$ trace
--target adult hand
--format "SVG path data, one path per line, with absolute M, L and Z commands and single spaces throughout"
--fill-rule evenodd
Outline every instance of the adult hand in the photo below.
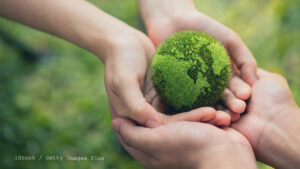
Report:
M 233 129 L 229 128 L 221 129 L 209 124 L 196 122 L 175 122 L 166 124 L 154 129 L 151 129 L 137 126 L 131 121 L 124 119 L 115 119 L 112 123 L 113 128 L 116 132 L 118 138 L 129 153 L 136 159 L 147 169 L 164 169 L 168 168 L 177 169 L 183 169 L 187 168 L 192 169 L 221 168 L 225 169 L 244 168 L 256 168 L 256 161 L 251 147 L 245 137 Z
M 232 125 L 232 127 L 244 135 L 248 139 L 254 150 L 256 155 L 259 160 L 277 168 L 299 168 L 300 164 L 300 111 L 295 102 L 290 91 L 286 80 L 282 76 L 264 71 L 260 69 L 258 71 L 258 81 L 253 85 L 251 98 L 248 103 L 247 112 L 238 122 Z

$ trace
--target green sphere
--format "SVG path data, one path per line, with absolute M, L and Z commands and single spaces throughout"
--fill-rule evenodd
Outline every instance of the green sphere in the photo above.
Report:
M 204 106 L 211 106 L 219 100 L 222 93 L 228 84 L 231 76 L 231 65 L 229 57 L 226 50 L 222 44 L 213 37 L 205 33 L 197 31 L 182 31 L 171 36 L 159 46 L 154 57 L 153 58 L 151 68 L 151 74 L 154 87 L 160 96 L 164 104 L 165 104 L 169 107 L 170 111 L 175 113 L 187 111 Z

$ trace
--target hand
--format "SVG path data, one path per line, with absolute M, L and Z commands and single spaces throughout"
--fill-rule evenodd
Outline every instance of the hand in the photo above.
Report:
M 259 160 L 260 160 L 277 168 L 298 168 L 300 165 L 299 160 L 300 162 L 300 139 L 299 134 L 300 127 L 299 122 L 300 116 L 300 112 L 293 98 L 286 81 L 282 76 L 264 71 L 260 69 L 258 71 L 258 81 L 253 86 L 251 99 L 249 101 L 246 114 L 236 123 L 231 126 L 244 135 L 248 139 L 254 150 Z
M 246 105 L 244 101 L 250 97 L 251 93 L 251 86 L 256 80 L 256 61 L 246 46 L 236 33 L 213 19 L 199 12 L 194 6 L 193 1 L 189 0 L 162 0 L 158 1 L 152 0 L 140 0 L 140 7 L 142 16 L 145 23 L 148 34 L 155 46 L 157 46 L 169 36 L 176 32 L 183 30 L 199 30 L 210 34 L 222 42 L 228 51 L 233 61 L 233 75 L 228 88 L 224 92 L 222 98 L 223 103 L 228 110 L 226 110 L 234 121 L 238 120 L 240 113 L 244 112 Z M 223 113 L 222 117 L 227 117 Z
M 216 111 L 214 108 L 200 108 L 192 111 L 170 116 L 163 114 L 166 110 L 153 86 L 150 74 L 150 67 L 151 61 L 155 48 L 149 39 L 142 33 L 131 28 L 122 29 L 131 31 L 121 33 L 123 35 L 110 35 L 111 39 L 108 52 L 106 52 L 108 56 L 104 56 L 105 68 L 105 77 L 106 89 L 109 97 L 109 101 L 113 118 L 118 117 L 123 117 L 132 119 L 142 125 L 152 128 L 157 127 L 162 124 L 177 121 L 188 121 L 207 122 L 216 126 L 225 127 L 230 125 L 230 120 L 235 121 L 239 118 L 239 114 L 232 113 L 224 109 Z M 236 98 L 233 94 L 226 90 L 223 96 L 224 104 L 229 107 L 242 113 L 245 109 L 245 103 Z M 236 76 L 231 81 L 229 86 L 235 86 L 236 83 L 242 83 L 247 87 L 249 86 Z M 237 104 L 242 104 L 240 109 L 234 109 Z M 118 41 L 113 40 L 118 38 Z
M 154 93 L 146 91 L 142 93 L 146 85 L 151 83 L 151 80 L 144 81 L 154 50 L 152 43 L 145 35 L 117 19 L 107 14 L 88 2 L 86 1 L 60 1 L 46 0 L 42 1 L 28 0 L 25 2 L 16 0 L 0 1 L 0 15 L 13 20 L 19 22 L 62 38 L 96 54 L 105 64 L 105 81 L 111 107 L 114 107 L 115 115 L 130 118 L 143 125 L 150 127 L 154 127 L 166 122 L 179 120 L 206 121 L 216 117 L 216 111 L 212 109 L 199 114 L 197 110 L 186 113 L 170 118 L 155 110 L 155 104 L 149 104 L 145 98 Z M 224 125 L 224 122 L 221 123 L 215 123 L 219 125 Z M 40 9 L 44 9 L 42 15 Z
M 256 62 L 254 58 L 249 50 L 238 35 L 233 31 L 215 20 L 199 12 L 195 7 L 193 0 L 140 0 L 140 8 L 143 19 L 145 23 L 148 34 L 155 46 L 158 46 L 161 42 L 174 33 L 179 31 L 186 30 L 197 30 L 208 33 L 216 38 L 223 43 L 229 54 L 237 67 L 242 79 L 250 85 L 253 85 L 257 79 L 256 74 L 256 68 L 257 70 Z
M 237 168 L 256 168 L 256 161 L 251 147 L 246 138 L 231 128 L 220 129 L 210 124 L 195 122 L 179 122 L 169 123 L 154 129 L 151 129 L 137 126 L 129 120 L 121 119 L 115 119 L 112 124 L 113 129 L 115 130 L 118 138 L 127 151 L 143 165 L 147 169 L 164 169 L 168 168 L 177 169 L 183 169 L 187 168 L 191 169 L 208 168 L 228 168 L 232 169 Z
M 212 108 L 201 108 L 193 110 L 192 111 L 170 116 L 163 114 L 165 111 L 165 107 L 161 102 L 153 86 L 149 71 L 152 56 L 154 52 L 154 47 L 149 39 L 142 33 L 132 29 L 126 28 L 133 31 L 124 33 L 125 37 L 119 36 L 114 37 L 113 35 L 109 36 L 112 38 L 110 48 L 107 52 L 109 56 L 104 60 L 105 64 L 105 79 L 106 89 L 108 94 L 111 111 L 113 118 L 120 117 L 130 118 L 140 124 L 151 128 L 158 127 L 159 125 L 177 121 L 185 121 L 208 122 L 220 126 L 228 126 L 230 123 L 230 116 L 221 111 L 217 111 Z M 118 41 L 113 40 L 118 38 Z
M 111 49 L 105 62 L 105 82 L 110 104 L 117 116 L 130 118 L 143 125 L 150 127 L 157 127 L 160 123 L 160 117 L 158 117 L 158 112 L 146 101 L 142 92 L 142 89 L 144 85 L 144 81 L 154 50 L 152 43 L 147 38 L 147 37 L 140 32 L 136 31 L 132 31 L 129 33 L 125 33 L 125 37 L 116 37 L 117 40 L 111 45 Z M 131 30 L 131 27 L 126 29 Z
M 180 121 L 178 120 L 195 121 L 206 122 L 219 127 L 228 127 L 231 122 L 237 121 L 240 117 L 240 113 L 245 112 L 246 105 L 244 101 L 237 99 L 233 93 L 227 89 L 223 93 L 220 103 L 219 101 L 216 105 L 217 111 L 212 109 L 204 108 L 197 109 L 190 112 L 187 112 L 176 115 L 170 116 L 163 116 L 163 125 L 169 122 Z M 167 108 L 162 102 L 152 83 L 151 79 L 150 72 L 148 71 L 145 82 L 144 93 L 146 101 L 151 104 L 154 108 L 160 112 L 168 112 Z M 250 87 L 237 76 L 234 76 L 231 80 L 228 87 L 233 89 L 237 85 L 244 85 L 245 88 L 248 89 L 248 94 L 247 99 L 250 95 Z M 212 118 L 208 121 L 198 120 L 202 116 L 207 118 L 205 119 Z M 204 115 L 204 110 L 210 110 L 210 115 Z M 216 116 L 213 118 L 213 114 Z M 235 110 L 233 111 L 230 110 Z

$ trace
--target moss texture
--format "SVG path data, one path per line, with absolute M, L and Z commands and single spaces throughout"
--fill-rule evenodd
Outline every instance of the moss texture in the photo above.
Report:
M 212 105 L 218 100 L 226 87 L 229 81 L 231 73 L 231 67 L 230 60 L 226 51 L 222 44 L 213 37 L 205 33 L 197 31 L 182 31 L 171 36 L 159 46 L 155 55 L 152 61 L 151 71 L 153 83 L 155 88 L 161 97 L 163 102 L 169 107 L 171 112 L 179 112 L 188 111 L 199 107 Z

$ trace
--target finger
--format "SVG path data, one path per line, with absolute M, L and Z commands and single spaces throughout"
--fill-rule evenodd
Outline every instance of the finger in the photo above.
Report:
M 225 89 L 221 97 L 222 100 L 225 106 L 229 109 L 235 113 L 242 113 L 244 112 L 246 108 L 246 104 L 243 100 L 237 99 L 234 95 L 229 89 Z
M 228 109 L 227 109 L 220 105 L 217 105 L 217 110 L 222 111 L 226 113 L 230 116 L 231 120 L 231 122 L 235 122 L 239 120 L 240 116 L 240 114 L 235 113 L 231 111 Z
M 246 100 L 250 97 L 251 93 L 251 87 L 236 75 L 234 75 L 230 81 L 229 84 L 229 90 L 233 92 L 236 97 L 241 100 Z
M 160 98 L 161 97 L 155 97 L 152 103 L 152 105 L 157 111 L 162 113 L 166 112 L 166 107 L 162 102 Z
M 123 118 L 119 118 L 112 121 L 112 127 L 116 133 L 120 135 L 125 144 L 131 147 L 135 148 L 144 152 L 153 148 L 153 146 L 157 145 L 156 143 L 158 139 L 158 135 L 156 135 L 152 130 L 154 129 L 151 129 L 139 126 L 136 126 L 133 122 Z
M 232 76 L 236 75 L 240 76 L 240 71 L 237 67 L 232 58 L 230 58 L 231 66 L 232 70 L 231 74 L 232 72 Z
M 145 98 L 148 103 L 152 103 L 155 98 L 157 95 L 157 94 L 154 88 L 149 89 L 147 92 L 144 93 Z
M 161 123 L 159 112 L 158 112 L 147 102 L 146 101 L 142 93 L 139 85 L 137 81 L 131 81 L 127 80 L 126 85 L 123 84 L 120 90 L 121 99 L 124 101 L 126 106 L 129 110 L 129 114 L 128 116 L 132 119 L 138 122 L 139 124 L 152 128 L 158 127 Z
M 207 122 L 207 123 L 220 127 L 228 127 L 230 125 L 230 121 L 231 121 L 230 115 L 223 111 L 216 111 L 216 117 L 213 119 Z
M 232 113 L 234 112 L 228 112 L 226 113 L 230 113 L 229 114 L 231 117 L 231 121 L 232 123 L 237 122 L 240 118 L 240 114 Z
M 125 144 L 122 138 L 119 134 L 116 134 L 118 139 L 123 146 L 129 154 L 130 154 L 138 161 L 143 165 L 144 164 L 145 164 L 147 159 L 151 159 L 151 157 L 150 157 L 145 153 L 135 148 L 129 146 Z
M 252 85 L 256 82 L 257 78 L 257 64 L 255 59 L 250 51 L 244 43 L 236 34 L 232 34 L 227 43 L 226 44 L 227 49 L 231 57 L 234 61 L 236 65 L 240 71 L 242 79 L 249 84 Z
M 240 118 L 240 114 L 238 114 L 228 111 L 223 111 L 227 113 L 228 113 L 231 118 L 231 122 L 233 123 L 238 121 Z
M 215 118 L 216 114 L 216 110 L 210 107 L 203 107 L 191 111 L 178 114 L 170 116 L 165 115 L 164 117 L 163 124 L 166 124 L 171 122 L 182 121 L 200 122 L 206 122 Z
M 256 61 L 250 51 L 238 35 L 228 28 L 210 17 L 206 15 L 201 14 L 200 16 L 200 20 L 205 20 L 207 21 L 205 25 L 201 24 L 201 22 L 197 23 L 197 21 L 195 24 L 195 28 L 208 33 L 212 35 L 222 42 L 228 51 L 229 54 L 231 58 L 232 58 L 239 69 L 241 74 L 242 79 L 246 81 L 248 84 L 253 85 L 257 79 L 256 71 L 257 67 Z

